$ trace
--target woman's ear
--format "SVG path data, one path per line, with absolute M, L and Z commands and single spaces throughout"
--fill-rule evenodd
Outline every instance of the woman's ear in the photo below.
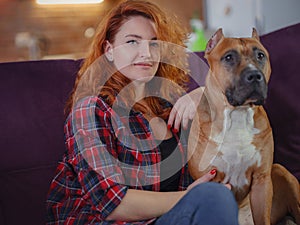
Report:
M 108 61 L 113 62 L 113 47 L 111 43 L 107 40 L 105 42 L 105 46 L 104 51 L 105 49 L 105 55 Z

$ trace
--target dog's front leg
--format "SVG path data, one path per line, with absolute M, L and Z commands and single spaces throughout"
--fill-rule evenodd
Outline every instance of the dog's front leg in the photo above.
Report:
M 258 174 L 253 176 L 253 181 L 250 193 L 250 199 L 251 209 L 253 217 L 254 223 L 256 225 L 269 225 L 271 224 L 270 219 L 272 202 L 273 190 L 271 178 L 270 174 L 266 173 L 262 174 Z

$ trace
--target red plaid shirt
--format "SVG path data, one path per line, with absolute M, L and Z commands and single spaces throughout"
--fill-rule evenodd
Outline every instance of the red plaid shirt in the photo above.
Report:
M 79 102 L 70 114 L 65 123 L 65 140 L 67 150 L 62 161 L 57 168 L 56 174 L 51 184 L 47 200 L 47 224 L 126 224 L 126 222 L 118 221 L 105 221 L 106 217 L 119 205 L 125 195 L 128 188 L 156 191 L 160 191 L 160 165 L 161 157 L 159 149 L 154 139 L 148 122 L 140 112 L 128 111 L 122 106 L 110 107 L 99 97 L 87 97 Z M 185 138 L 174 133 L 178 143 L 177 149 L 181 152 L 182 158 L 181 180 L 178 190 L 185 190 L 191 180 L 187 170 L 186 157 L 186 142 Z M 137 222 L 132 224 L 149 224 L 155 219 Z

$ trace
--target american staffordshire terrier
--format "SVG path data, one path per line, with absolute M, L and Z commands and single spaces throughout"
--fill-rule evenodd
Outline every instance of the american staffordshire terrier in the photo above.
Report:
M 272 130 L 266 113 L 262 105 L 265 101 L 267 96 L 267 86 L 271 73 L 271 69 L 268 52 L 260 42 L 257 31 L 253 28 L 252 37 L 246 38 L 232 38 L 224 37 L 222 29 L 219 29 L 208 42 L 205 52 L 205 57 L 210 65 L 210 70 L 206 79 L 206 85 L 197 110 L 197 114 L 192 123 L 189 138 L 188 148 L 190 173 L 195 180 L 212 169 L 217 169 L 217 174 L 213 181 L 223 183 L 231 183 L 232 191 L 240 207 L 239 224 L 274 225 L 289 213 L 295 218 L 296 222 L 300 225 L 299 183 L 296 178 L 281 165 L 273 164 L 273 141 Z M 247 207 L 252 210 L 247 217 Z

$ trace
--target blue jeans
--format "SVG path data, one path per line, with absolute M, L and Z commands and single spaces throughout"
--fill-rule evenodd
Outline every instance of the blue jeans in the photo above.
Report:
M 230 190 L 223 185 L 217 183 L 209 182 L 207 183 L 200 184 L 190 190 L 170 211 L 159 218 L 155 223 L 155 225 L 238 225 L 238 207 L 233 195 Z

